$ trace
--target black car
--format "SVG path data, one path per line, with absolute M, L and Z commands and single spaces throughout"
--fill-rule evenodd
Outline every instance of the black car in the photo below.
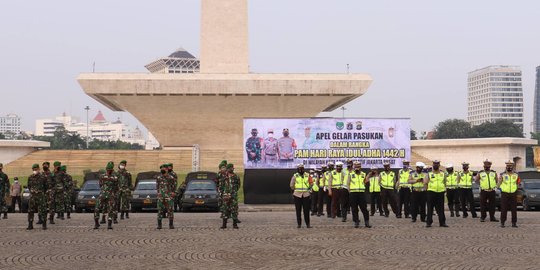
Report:
M 159 172 L 153 171 L 147 172 L 142 172 L 137 175 L 136 179 L 135 188 L 132 194 L 131 207 L 131 212 L 136 212 L 140 211 L 144 209 L 157 209 L 157 195 L 156 176 L 159 175 Z
M 75 203 L 75 212 L 80 213 L 84 210 L 87 212 L 93 212 L 95 208 L 96 203 L 100 193 L 100 189 L 99 182 L 100 173 L 96 172 L 89 172 L 91 173 L 86 173 L 84 177 L 84 181 L 82 187 L 78 193 Z
M 540 179 L 523 179 L 521 183 L 522 199 L 522 203 L 523 209 L 527 211 L 533 208 L 538 209 L 540 206 Z
M 191 172 L 186 177 L 185 184 L 185 188 L 181 197 L 180 208 L 184 211 L 188 211 L 192 209 L 208 209 L 218 211 L 219 209 L 218 202 L 217 179 L 217 174 L 213 172 L 207 172 L 202 171 L 198 172 Z

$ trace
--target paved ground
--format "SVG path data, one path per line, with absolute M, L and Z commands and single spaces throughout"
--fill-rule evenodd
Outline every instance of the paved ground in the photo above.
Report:
M 386 218 L 375 216 L 371 223 L 375 227 L 354 229 L 352 224 L 326 218 L 314 218 L 313 229 L 296 229 L 293 212 L 242 212 L 240 230 L 219 230 L 220 222 L 217 213 L 176 213 L 176 229 L 156 231 L 155 226 L 155 213 L 134 213 L 129 221 L 120 221 L 111 232 L 103 228 L 97 231 L 92 230 L 92 216 L 88 214 L 74 214 L 71 220 L 59 221 L 48 230 L 26 231 L 25 214 L 11 214 L 8 220 L 0 220 L 0 269 L 25 268 L 40 269 L 151 269 L 301 269 L 305 268 L 320 269 L 531 269 L 540 269 L 540 212 L 519 212 L 519 228 L 499 228 L 497 223 L 480 223 L 478 219 L 449 218 L 450 228 L 426 228 L 420 223 L 412 223 L 407 219 Z

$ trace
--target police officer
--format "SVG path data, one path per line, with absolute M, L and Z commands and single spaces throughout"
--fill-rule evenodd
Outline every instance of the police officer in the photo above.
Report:
M 310 207 L 311 211 L 311 216 L 317 215 L 318 208 L 319 186 L 319 180 L 318 173 L 313 168 L 309 173 L 312 180 L 313 185 L 312 183 L 311 196 L 310 194 L 311 200 L 311 205 Z
M 293 195 L 296 213 L 297 223 L 297 228 L 301 228 L 302 221 L 301 218 L 302 210 L 304 215 L 304 221 L 307 228 L 311 228 L 310 223 L 310 191 L 312 187 L 311 179 L 309 174 L 304 171 L 304 164 L 297 164 L 297 171 L 292 177 L 290 182 L 290 186 L 293 192 Z
M 496 172 L 491 169 L 492 162 L 487 159 L 484 162 L 484 170 L 479 171 L 475 178 L 475 182 L 479 182 L 480 186 L 480 205 L 481 217 L 480 221 L 484 223 L 487 216 L 486 211 L 489 212 L 490 221 L 495 222 L 499 222 L 495 217 L 495 203 L 496 193 L 495 188 L 497 188 L 497 176 Z
M 501 227 L 505 228 L 505 222 L 507 219 L 507 214 L 509 208 L 511 212 L 511 217 L 512 227 L 517 228 L 517 200 L 516 195 L 518 187 L 520 183 L 520 179 L 517 173 L 514 172 L 514 163 L 511 161 L 506 161 L 506 171 L 500 175 L 497 186 L 501 189 L 501 215 L 500 219 L 501 223 Z
M 384 169 L 379 175 L 379 179 L 381 187 L 381 196 L 382 206 L 384 211 L 385 217 L 389 216 L 388 204 L 389 202 L 393 213 L 399 218 L 397 208 L 397 202 L 394 190 L 395 186 L 395 181 L 396 177 L 394 172 L 390 170 L 390 164 L 387 162 L 383 163 Z
M 409 179 L 411 171 L 410 166 L 410 162 L 407 160 L 403 160 L 403 168 L 399 170 L 398 175 L 399 179 L 398 186 L 398 195 L 399 193 L 398 202 L 399 202 L 398 209 L 398 217 L 402 217 L 402 209 L 404 212 L 405 218 L 409 218 L 410 212 L 410 204 L 411 188 L 411 184 L 409 183 Z
M 458 182 L 457 182 L 459 175 L 458 173 L 454 171 L 453 164 L 446 164 L 446 191 L 448 207 L 450 211 L 450 216 L 452 217 L 457 216 L 455 217 L 460 217 L 459 210 L 459 197 Z
M 469 169 L 469 163 L 463 161 L 462 166 L 462 172 L 459 173 L 457 181 L 458 181 L 459 191 L 460 196 L 461 208 L 463 212 L 463 218 L 468 218 L 467 204 L 472 215 L 472 218 L 477 218 L 477 215 L 474 204 L 474 199 L 472 189 L 473 173 Z
M 330 180 L 332 176 L 332 172 L 334 171 L 334 163 L 332 162 L 328 162 L 327 165 L 328 169 L 324 174 L 324 181 L 325 181 L 323 190 L 325 191 L 326 195 L 325 197 L 326 201 L 326 209 L 327 217 L 330 218 L 332 217 L 332 201 L 331 190 L 331 186 L 329 186 Z
M 338 214 L 338 204 L 341 208 L 341 212 L 342 222 L 346 222 L 346 215 L 345 200 L 343 195 L 344 193 L 343 191 L 345 182 L 345 178 L 347 175 L 347 173 L 343 171 L 343 162 L 336 162 L 336 170 L 332 171 L 331 176 L 329 180 L 329 185 L 331 188 L 329 193 L 332 198 L 332 218 L 336 218 Z
M 322 165 L 320 170 L 317 171 L 318 175 L 319 182 L 318 203 L 317 202 L 318 207 L 317 212 L 317 216 L 323 216 L 323 210 L 325 201 L 328 200 L 327 195 L 326 182 L 326 178 L 325 174 L 327 169 L 327 165 Z
M 371 211 L 370 216 L 374 216 L 376 208 L 378 209 L 380 216 L 381 216 L 385 215 L 382 209 L 380 191 L 381 193 L 381 188 L 379 180 L 379 174 L 377 168 L 378 167 L 373 166 L 372 165 L 371 170 L 367 176 L 369 184 L 370 200 L 370 205 Z
M 364 217 L 365 227 L 370 228 L 369 219 L 369 213 L 367 209 L 365 194 L 366 188 L 365 186 L 368 181 L 366 177 L 366 173 L 361 171 L 361 166 L 360 162 L 356 161 L 353 164 L 354 170 L 348 175 L 348 179 L 346 184 L 349 191 L 349 200 L 355 228 L 358 228 L 360 222 L 358 214 L 360 209 Z
M 433 168 L 432 172 L 429 172 L 426 181 L 428 193 L 427 194 L 427 210 L 426 227 L 431 227 L 433 220 L 433 209 L 435 208 L 438 216 L 439 222 L 439 227 L 448 227 L 446 224 L 446 220 L 444 210 L 444 198 L 446 178 L 446 174 L 440 170 L 440 161 L 434 159 L 433 164 Z
M 412 222 L 417 222 L 417 216 L 420 214 L 421 222 L 425 222 L 426 214 L 426 201 L 427 193 L 425 183 L 427 175 L 424 171 L 425 164 L 422 162 L 416 162 L 416 170 L 410 173 L 409 178 L 409 182 L 412 186 L 411 197 L 411 214 Z

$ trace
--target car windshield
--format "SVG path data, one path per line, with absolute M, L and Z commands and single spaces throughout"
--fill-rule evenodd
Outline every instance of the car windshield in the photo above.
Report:
M 136 190 L 156 190 L 156 182 L 139 182 L 136 187 Z
M 82 190 L 89 191 L 95 191 L 100 190 L 100 189 L 99 185 L 97 181 L 89 181 L 85 183 L 82 189 Z
M 214 182 L 210 180 L 205 180 L 207 181 L 193 181 L 189 182 L 187 186 L 187 190 L 216 190 L 216 186 Z
M 540 181 L 536 182 L 525 182 L 524 184 L 524 188 L 529 189 L 540 189 Z

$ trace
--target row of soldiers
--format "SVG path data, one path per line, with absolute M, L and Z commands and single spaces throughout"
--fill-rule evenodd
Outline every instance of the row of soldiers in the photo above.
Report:
M 495 205 L 496 189 L 501 189 L 501 227 L 505 226 L 508 209 L 512 212 L 512 227 L 517 227 L 517 204 L 516 193 L 520 180 L 518 174 L 514 172 L 514 163 L 510 161 L 506 162 L 506 171 L 498 175 L 491 169 L 492 161 L 484 160 L 484 169 L 476 173 L 469 170 L 469 163 L 462 163 L 462 172 L 455 172 L 452 164 L 446 165 L 446 171 L 442 171 L 438 160 L 433 161 L 432 168 L 427 169 L 424 163 L 417 161 L 415 171 L 409 167 L 410 162 L 405 160 L 402 167 L 397 174 L 390 169 L 390 163 L 383 163 L 383 171 L 379 172 L 375 166 L 367 173 L 362 171 L 360 162 L 347 161 L 347 170 L 343 170 L 343 163 L 337 162 L 335 168 L 333 163 L 323 166 L 319 172 L 310 174 L 304 171 L 304 164 L 299 164 L 290 184 L 295 202 L 298 227 L 301 227 L 301 210 L 303 210 L 305 224 L 310 228 L 309 212 L 312 211 L 311 215 L 323 216 L 323 204 L 326 204 L 327 217 L 332 218 L 341 217 L 343 222 L 347 222 L 347 214 L 352 212 L 354 227 L 359 228 L 359 208 L 363 215 L 366 227 L 372 227 L 369 223 L 369 213 L 367 207 L 366 193 L 370 192 L 371 216 L 375 215 L 375 207 L 377 207 L 381 216 L 389 217 L 388 203 L 397 218 L 402 218 L 402 209 L 406 218 L 411 218 L 412 222 L 416 222 L 419 215 L 422 222 L 426 222 L 426 227 L 431 227 L 433 222 L 433 212 L 435 208 L 441 227 L 447 227 L 444 210 L 445 192 L 447 199 L 451 217 L 460 217 L 460 209 L 463 213 L 463 218 L 467 218 L 469 209 L 473 218 L 477 217 L 474 205 L 472 187 L 474 181 L 480 184 L 480 198 L 481 222 L 485 221 L 489 212 L 490 221 L 499 222 L 495 217 Z

